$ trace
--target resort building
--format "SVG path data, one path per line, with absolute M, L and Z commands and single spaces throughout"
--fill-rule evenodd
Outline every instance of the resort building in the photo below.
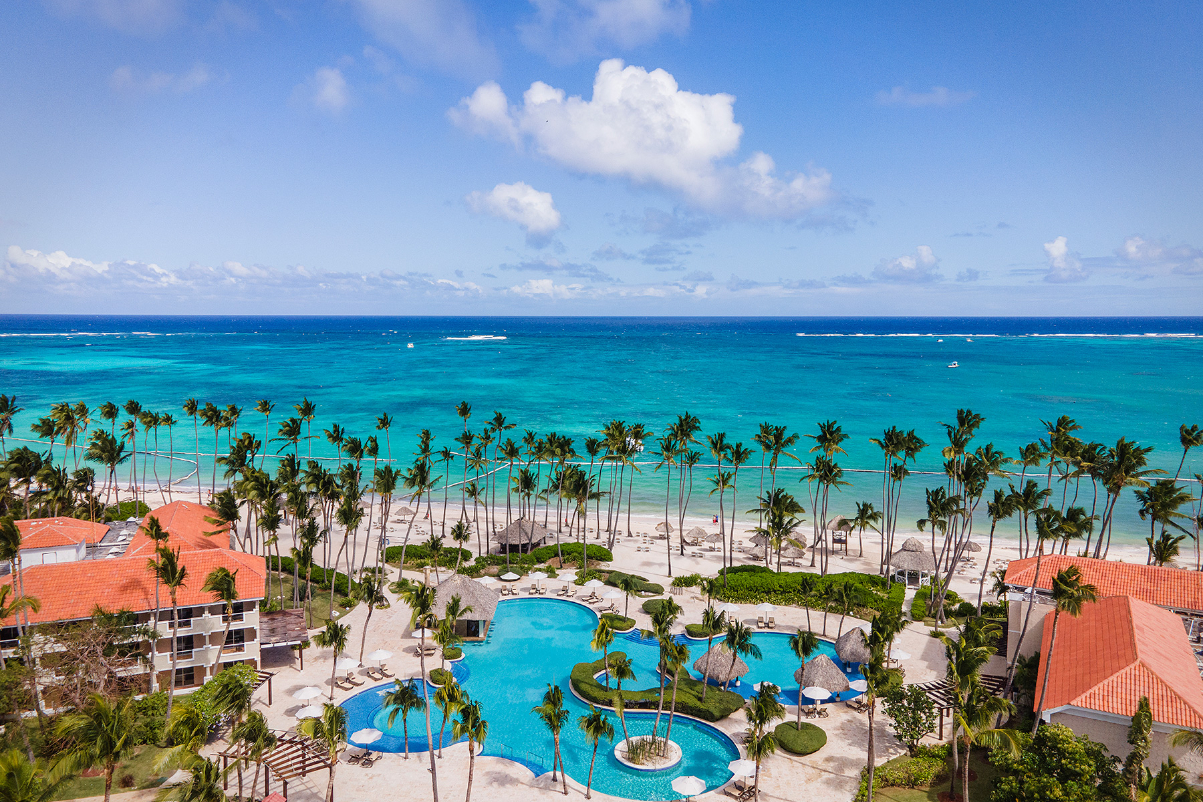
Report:
M 1201 762 L 1182 748 L 1171 749 L 1167 740 L 1176 729 L 1203 729 L 1203 685 L 1192 649 L 1178 615 L 1166 609 L 1131 596 L 1113 596 L 1085 605 L 1079 618 L 1061 615 L 1051 661 L 1041 661 L 1035 689 L 1038 698 L 1047 673 L 1048 681 L 1041 718 L 1047 722 L 1065 724 L 1075 732 L 1105 745 L 1111 754 L 1123 758 L 1128 752 L 1127 733 L 1141 696 L 1148 697 L 1153 720 L 1150 755 L 1145 764 L 1154 770 L 1169 756 L 1197 773 Z M 1050 654 L 1053 611 L 1044 613 L 1040 654 Z
M 97 608 L 110 612 L 134 612 L 140 625 L 157 627 L 158 641 L 144 646 L 145 660 L 131 662 L 127 673 L 143 679 L 143 688 L 169 684 L 173 637 L 177 648 L 176 686 L 179 691 L 197 687 L 225 667 L 237 662 L 259 667 L 260 641 L 259 605 L 265 594 L 266 567 L 264 558 L 229 549 L 227 531 L 207 521 L 217 514 L 212 509 L 189 502 L 177 501 L 152 511 L 168 535 L 166 545 L 179 553 L 180 564 L 187 570 L 187 579 L 177 592 L 178 616 L 173 620 L 170 596 L 147 567 L 155 552 L 155 543 L 135 524 L 117 527 L 58 519 L 18 521 L 22 537 L 21 591 L 41 601 L 40 611 L 27 613 L 29 626 L 41 637 L 35 642 L 45 658 L 54 652 L 53 632 L 57 627 L 90 620 Z M 219 566 L 234 573 L 239 600 L 234 606 L 226 634 L 227 609 L 202 587 L 208 574 Z M 6 658 L 14 654 L 19 632 L 16 618 L 1 620 L 0 648 Z M 38 681 L 49 687 L 55 683 L 55 671 L 44 668 Z M 37 562 L 25 556 L 26 552 L 43 558 Z M 0 583 L 10 584 L 15 577 L 4 576 Z
M 1009 661 L 1017 652 L 1028 657 L 1041 646 L 1046 611 L 1053 609 L 1052 582 L 1058 573 L 1073 565 L 1081 572 L 1083 582 L 1094 585 L 1099 597 L 1128 596 L 1168 610 L 1179 616 L 1178 628 L 1193 644 L 1203 640 L 1203 572 L 1062 555 L 1047 555 L 1040 558 L 1039 573 L 1037 578 L 1035 557 L 1010 561 L 1004 579 L 1007 588 L 1008 620 L 1007 644 Z M 1021 645 L 1019 641 L 1034 580 L 1036 585 L 1031 617 Z
M 500 593 L 480 583 L 461 574 L 453 574 L 436 586 L 434 612 L 440 618 L 444 618 L 447 606 L 456 595 L 460 598 L 461 610 L 468 610 L 457 619 L 456 634 L 468 640 L 477 640 L 485 638 L 500 599 Z

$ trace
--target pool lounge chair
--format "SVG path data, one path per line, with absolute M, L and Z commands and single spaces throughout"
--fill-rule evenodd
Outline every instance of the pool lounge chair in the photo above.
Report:
M 362 686 L 364 682 L 355 678 L 352 673 L 348 672 L 348 674 L 343 681 L 353 686 Z
M 765 616 L 762 614 L 758 616 L 756 625 L 758 629 L 763 629 L 766 625 L 765 620 Z
M 364 672 L 372 681 L 380 681 L 386 678 L 376 667 L 365 667 Z
M 393 678 L 395 675 L 390 671 L 389 671 L 384 663 L 381 663 L 378 668 L 378 672 L 386 678 Z
M 362 756 L 359 762 L 360 767 L 369 768 L 378 760 L 383 756 L 383 753 L 375 753 L 369 752 Z
M 346 759 L 347 764 L 357 765 L 369 753 L 365 750 L 360 750 L 359 752 L 353 753 L 348 752 Z
M 771 629 L 775 628 L 775 617 L 770 614 L 767 618 L 767 625 L 766 623 L 767 628 Z
M 343 679 L 339 678 L 334 679 L 334 684 L 338 689 L 346 691 L 354 690 L 355 685 L 346 684 Z

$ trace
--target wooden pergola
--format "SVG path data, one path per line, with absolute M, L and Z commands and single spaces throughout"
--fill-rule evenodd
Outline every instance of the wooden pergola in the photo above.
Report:
M 264 770 L 264 796 L 271 794 L 270 784 L 273 774 L 282 784 L 284 797 L 288 797 L 288 780 L 323 770 L 332 771 L 333 767 L 325 749 L 315 742 L 296 733 L 273 731 L 277 740 L 275 746 L 261 757 Z M 231 761 L 249 760 L 249 751 L 244 744 L 235 743 L 218 754 L 222 761 L 223 777 L 223 789 L 228 788 L 228 776 L 226 772 Z
M 272 702 L 272 679 L 275 673 L 256 668 L 256 679 L 252 686 L 252 691 L 256 690 L 266 684 L 268 695 L 268 705 L 271 706 Z
M 945 679 L 919 684 L 916 684 L 932 702 L 939 712 L 940 720 L 939 740 L 943 740 L 945 718 L 946 714 L 951 720 L 951 715 L 957 704 L 957 695 L 955 686 L 951 679 Z M 981 685 L 994 695 L 1000 694 L 1005 685 L 1006 677 L 995 675 L 981 675 L 980 680 Z

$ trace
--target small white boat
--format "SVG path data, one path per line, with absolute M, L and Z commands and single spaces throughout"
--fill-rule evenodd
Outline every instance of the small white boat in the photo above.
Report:
M 938 339 L 937 341 L 938 343 L 942 343 L 943 341 L 943 339 Z
M 956 361 L 954 361 L 947 365 L 948 368 L 958 368 L 960 364 Z
M 412 349 L 414 348 L 414 344 L 411 342 L 406 344 L 408 349 Z

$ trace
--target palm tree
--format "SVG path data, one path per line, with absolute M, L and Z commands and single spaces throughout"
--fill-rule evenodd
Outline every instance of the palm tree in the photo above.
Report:
M 33 761 L 16 749 L 9 749 L 0 753 L 0 802 L 49 802 L 57 797 L 57 792 L 66 778 L 63 772 L 48 768 L 42 761 Z
M 1172 757 L 1168 757 L 1155 776 L 1148 768 L 1144 768 L 1138 796 L 1139 802 L 1199 802 L 1203 797 L 1203 793 L 1191 786 L 1184 771 Z
M 1179 438 L 1183 451 L 1179 466 L 1174 476 L 1175 482 L 1181 473 L 1188 453 L 1192 448 L 1203 446 L 1203 430 L 1197 425 L 1187 426 L 1185 423 L 1180 426 Z M 0 396 L 0 416 L 3 416 L 2 396 Z
M 889 668 L 886 655 L 896 635 L 902 630 L 904 623 L 900 615 L 882 614 L 873 620 L 867 641 L 869 660 L 861 665 L 861 671 L 867 686 L 864 696 L 867 707 L 868 728 L 867 741 L 867 793 L 866 802 L 872 802 L 874 793 L 875 757 L 875 716 L 877 699 L 902 683 L 902 674 L 901 670 Z
M 214 600 L 223 604 L 225 609 L 223 616 L 225 624 L 221 643 L 224 647 L 233 619 L 233 608 L 239 597 L 236 581 L 237 569 L 232 572 L 224 566 L 217 566 L 206 576 L 202 590 L 213 594 Z M 216 676 L 223 649 L 219 647 L 214 662 L 212 672 Z
M 978 684 L 961 703 L 954 714 L 954 723 L 963 752 L 961 771 L 962 802 L 969 802 L 970 749 L 975 745 L 1008 750 L 1013 757 L 1018 757 L 1020 750 L 1016 732 L 1011 729 L 993 727 L 993 721 L 1014 711 L 1014 705 L 1008 700 L 994 695 Z
M 1176 521 L 1191 518 L 1178 511 L 1181 506 L 1194 500 L 1188 491 L 1174 480 L 1163 479 L 1135 492 L 1136 498 L 1141 503 L 1138 512 L 1140 519 L 1150 521 L 1149 553 L 1147 564 L 1153 563 L 1153 553 L 1156 540 L 1156 526 L 1161 525 L 1162 538 L 1166 537 L 1166 527 L 1172 527 L 1186 534 L 1191 533 Z
M 357 585 L 352 590 L 352 598 L 357 602 L 364 603 L 367 607 L 367 616 L 365 620 L 361 637 L 361 647 L 359 657 L 361 663 L 363 660 L 366 638 L 372 614 L 377 607 L 387 602 L 387 597 L 384 592 L 384 580 L 381 574 L 374 572 L 364 574 Z
M 104 802 L 109 802 L 114 770 L 118 764 L 132 756 L 137 743 L 136 713 L 132 696 L 112 701 L 97 693 L 91 693 L 84 707 L 61 717 L 54 729 L 56 737 L 70 743 L 62 752 L 61 762 L 65 772 L 75 773 L 90 768 L 101 768 L 105 779 Z
M 484 745 L 488 732 L 488 723 L 481 717 L 480 706 L 478 702 L 472 701 L 462 705 L 459 712 L 460 718 L 452 724 L 453 741 L 464 737 L 468 740 L 469 766 L 465 802 L 470 802 L 470 798 L 474 769 L 475 747 Z
M 339 755 L 346 741 L 347 735 L 347 725 L 346 712 L 341 706 L 325 703 L 320 717 L 301 720 L 297 727 L 298 732 L 318 742 L 326 748 L 330 766 L 326 798 L 326 802 L 333 802 L 333 795 L 335 776 L 335 768 L 339 761 Z
M 0 393 L 0 458 L 7 459 L 7 452 L 4 440 L 6 435 L 10 435 L 15 431 L 11 420 L 24 409 L 17 405 L 17 395 L 7 396 Z
M 532 708 L 532 712 L 539 716 L 553 736 L 554 745 L 552 783 L 556 780 L 557 765 L 559 766 L 562 784 L 563 794 L 567 795 L 566 775 L 560 751 L 560 737 L 562 728 L 569 715 L 563 704 L 563 698 L 561 688 L 549 682 L 548 687 L 543 697 L 542 703 Z
M 238 763 L 239 787 L 239 798 L 242 798 L 242 767 L 248 760 L 257 763 L 251 786 L 251 799 L 254 800 L 262 763 L 262 757 L 276 745 L 276 737 L 268 726 L 266 720 L 260 711 L 252 711 L 245 720 L 231 730 L 231 738 L 242 747 L 242 756 Z
M 797 633 L 790 636 L 788 643 L 789 647 L 799 659 L 803 669 L 808 658 L 819 649 L 819 639 L 814 633 L 799 629 Z M 797 728 L 800 729 L 802 705 L 801 699 L 799 699 L 798 708 Z
M 332 701 L 335 688 L 335 678 L 337 670 L 336 666 L 338 655 L 345 650 L 351 629 L 349 625 L 341 624 L 330 618 L 323 630 L 315 635 L 313 639 L 315 644 L 321 648 L 330 648 L 332 652 L 332 670 L 330 690 L 330 698 Z
M 616 712 L 619 718 L 625 740 L 629 740 L 626 726 L 624 704 L 622 694 L 622 685 L 624 681 L 636 679 L 632 661 L 627 656 L 617 656 L 610 661 L 608 668 L 608 675 L 613 677 L 616 682 L 616 689 L 612 696 Z
M 724 640 L 724 648 L 732 654 L 730 673 L 734 673 L 736 659 L 741 656 L 749 656 L 755 659 L 762 659 L 762 654 L 760 649 L 752 640 L 753 631 L 740 621 L 732 620 L 728 622 Z M 725 691 L 730 682 L 730 676 L 724 686 Z
M 594 651 L 603 651 L 603 665 L 606 669 L 606 688 L 610 688 L 609 662 L 608 657 L 608 649 L 614 640 L 614 632 L 608 620 L 604 618 L 600 618 L 596 628 L 594 629 L 591 647 Z
M 198 755 L 192 755 L 187 759 L 182 767 L 190 772 L 190 779 L 181 787 L 179 797 L 181 802 L 226 802 L 226 796 L 221 786 L 222 780 L 222 773 L 220 767 L 214 762 Z
M 689 648 L 683 643 L 670 641 L 664 645 L 664 670 L 671 673 L 673 680 L 672 692 L 669 709 L 669 718 L 665 738 L 662 745 L 662 754 L 666 753 L 675 717 L 675 707 L 677 699 L 677 692 L 680 674 L 689 657 Z
M 784 717 L 784 707 L 775 699 L 780 690 L 778 686 L 766 682 L 761 684 L 760 690 L 753 695 L 748 706 L 743 709 L 749 721 L 749 727 L 745 733 L 744 739 L 747 756 L 756 763 L 753 798 L 758 800 L 759 792 L 759 774 L 762 760 L 776 752 L 777 744 L 774 732 L 770 728 L 773 721 Z
M 186 759 L 188 755 L 197 753 L 207 743 L 209 735 L 209 722 L 206 717 L 194 704 L 175 706 L 172 717 L 167 723 L 165 730 L 168 742 L 173 745 L 164 751 L 155 763 L 155 769 L 161 771 L 170 766 L 178 765 Z
M 879 525 L 882 519 L 882 513 L 876 510 L 871 502 L 856 502 L 856 514 L 850 523 L 853 529 L 857 529 L 859 536 L 859 550 L 858 557 L 863 557 L 863 533 L 866 528 L 880 533 Z
M 395 680 L 395 688 L 383 696 L 383 707 L 390 712 L 387 721 L 389 729 L 394 726 L 396 718 L 399 714 L 403 723 L 403 738 L 405 742 L 404 759 L 408 760 L 409 754 L 407 719 L 409 712 L 425 708 L 426 704 L 422 697 L 414 687 L 414 679 L 405 681 Z
M 454 678 L 450 678 L 436 691 L 434 699 L 435 703 L 440 709 L 442 713 L 442 720 L 440 729 L 438 758 L 442 758 L 444 735 L 447 721 L 455 715 L 467 698 L 462 689 Z
M 169 719 L 171 713 L 175 688 L 178 657 L 178 639 L 176 632 L 178 625 L 178 592 L 187 580 L 188 572 L 186 566 L 181 563 L 179 557 L 180 553 L 179 549 L 171 550 L 164 545 L 157 549 L 157 562 L 153 560 L 148 561 L 148 569 L 154 573 L 158 583 L 162 583 L 167 588 L 172 606 L 171 654 L 172 658 L 166 714 Z
M 602 711 L 590 704 L 590 713 L 579 717 L 578 726 L 585 736 L 587 742 L 592 745 L 592 753 L 585 797 L 587 799 L 591 798 L 591 784 L 597 752 L 600 740 L 604 738 L 608 741 L 612 741 L 615 732 L 612 724 Z
M 723 631 L 725 623 L 725 613 L 717 610 L 708 604 L 702 613 L 701 623 L 707 634 L 707 654 L 709 654 L 713 646 L 713 637 Z M 709 683 L 703 676 L 701 701 L 705 700 Z
M 270 439 L 270 415 L 274 408 L 274 403 L 267 399 L 260 399 L 255 406 L 254 411 L 265 415 L 265 434 L 263 442 L 265 446 L 261 459 L 260 470 L 263 470 L 267 452 L 266 445 Z
M 184 414 L 192 417 L 194 425 L 194 440 L 195 446 L 198 504 L 202 503 L 202 484 L 199 471 L 199 449 L 200 445 L 199 438 L 198 413 L 200 406 L 196 398 L 189 398 L 183 403 L 182 410 Z M 102 418 L 115 421 L 116 415 L 115 405 L 109 404 L 100 406 Z M 111 419 L 108 414 L 108 407 L 113 407 Z
M 1065 612 L 1074 618 L 1079 617 L 1085 605 L 1097 601 L 1097 587 L 1083 582 L 1079 569 L 1072 565 L 1054 576 L 1052 592 L 1055 607 L 1048 653 L 1044 658 L 1045 666 L 1044 676 L 1032 731 L 1033 736 L 1039 726 L 1049 676 L 1049 670 L 1056 642 L 1060 615 Z
M 435 588 L 413 583 L 402 590 L 402 598 L 409 606 L 411 610 L 410 626 L 414 628 L 420 627 L 424 630 L 432 626 L 435 620 L 434 607 Z M 425 637 L 423 635 L 420 653 L 420 668 L 422 677 L 423 703 L 426 719 L 426 731 L 434 802 L 438 802 L 437 772 L 430 719 L 430 709 L 427 691 L 425 661 Z

